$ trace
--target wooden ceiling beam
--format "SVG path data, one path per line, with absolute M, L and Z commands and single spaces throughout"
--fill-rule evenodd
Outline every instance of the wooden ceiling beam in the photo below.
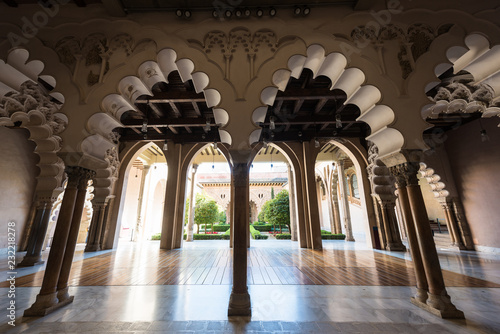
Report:
M 207 143 L 220 142 L 218 131 L 214 131 L 206 134 L 174 134 L 170 133 L 162 134 L 155 133 L 150 133 L 149 132 L 145 140 L 143 134 L 125 134 L 120 137 L 120 142 L 128 142 L 132 141 L 134 142 L 143 141 L 166 140 L 172 140 L 176 143 Z
M 203 119 L 197 118 L 154 118 L 148 120 L 148 127 L 156 126 L 159 127 L 182 127 L 186 126 L 193 127 L 201 127 L 206 125 L 206 119 L 202 118 Z M 143 119 L 126 119 L 122 121 L 123 127 L 130 128 L 137 127 L 141 127 L 143 123 Z M 215 122 L 211 122 L 211 126 L 216 126 Z
M 303 99 L 299 99 L 301 100 L 296 100 L 295 103 L 293 113 L 294 114 L 298 113 L 301 107 L 305 100 Z
M 201 112 L 197 103 L 198 102 L 192 101 L 192 104 L 196 114 L 199 116 L 201 116 Z
M 182 117 L 182 114 L 178 107 L 176 106 L 175 102 L 169 101 L 168 103 L 172 109 L 175 115 L 179 116 L 177 117 Z
M 282 100 L 291 100 L 296 99 L 294 100 L 303 99 L 314 100 L 329 99 L 327 100 L 334 99 L 345 99 L 346 95 L 335 90 L 315 89 L 304 89 L 290 88 L 282 92 L 278 92 L 276 99 L 277 101 Z
M 328 99 L 323 99 L 319 100 L 315 107 L 314 113 L 318 113 L 324 106 L 328 101 Z
M 179 92 L 181 91 L 175 92 L 170 91 L 168 92 L 159 92 L 155 93 L 153 97 L 140 98 L 135 101 L 136 104 L 148 103 L 167 103 L 172 102 L 176 103 L 195 102 L 204 102 L 206 101 L 202 93 L 199 94 L 193 91 L 185 91 Z

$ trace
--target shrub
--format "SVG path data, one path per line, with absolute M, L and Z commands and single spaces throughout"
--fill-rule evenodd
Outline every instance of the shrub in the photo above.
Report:
M 346 236 L 343 234 L 322 234 L 322 239 L 327 240 L 344 240 Z
M 261 235 L 260 231 L 256 230 L 254 226 L 252 225 L 250 225 L 250 232 L 253 239 L 268 239 L 268 236 L 264 235 Z
M 224 235 L 230 236 L 231 230 L 230 232 L 230 228 L 226 230 L 223 234 Z
M 221 234 L 193 234 L 193 240 L 229 240 L 230 236 L 229 235 Z M 184 234 L 184 240 L 186 240 L 187 236 L 188 235 Z
M 157 233 L 151 236 L 151 240 L 160 240 L 161 238 L 161 233 Z
M 330 232 L 325 230 L 321 230 L 321 234 L 324 235 L 329 235 L 333 233 Z
M 250 225 L 252 226 L 257 230 L 261 232 L 268 232 L 272 231 L 272 224 L 262 224 L 258 225 Z
M 277 234 L 275 235 L 276 239 L 287 240 L 291 240 L 291 234 L 287 233 L 282 233 L 284 234 Z
M 228 224 L 215 224 L 217 225 L 213 225 L 212 230 L 215 232 L 226 232 L 230 227 L 230 225 Z

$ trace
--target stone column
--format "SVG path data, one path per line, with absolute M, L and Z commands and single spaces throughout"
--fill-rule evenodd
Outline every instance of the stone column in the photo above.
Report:
M 234 201 L 232 197 L 233 209 L 233 243 L 233 285 L 229 303 L 228 316 L 247 316 L 251 315 L 251 304 L 247 286 L 247 238 L 249 227 L 249 168 L 247 163 L 243 162 L 239 162 L 234 164 L 232 171 L 232 181 L 234 185 Z
M 80 167 L 67 167 L 65 171 L 68 177 L 68 180 L 57 223 L 49 255 L 41 288 L 34 304 L 24 312 L 24 317 L 35 316 L 44 316 L 59 308 L 57 296 L 57 285 L 62 265 L 65 250 L 74 210 L 78 191 L 77 187 L 81 178 L 85 176 L 86 170 Z
M 444 202 L 442 205 L 445 215 L 446 222 L 450 232 L 451 245 L 461 250 L 465 250 L 466 249 L 463 243 L 460 231 L 456 220 L 453 212 L 452 203 Z
M 137 209 L 137 222 L 134 230 L 133 239 L 134 242 L 139 240 L 139 234 L 143 227 L 143 204 L 145 185 L 145 181 L 148 174 L 151 166 L 145 165 L 142 174 L 139 192 L 138 204 Z
M 52 206 L 54 202 L 54 198 L 37 200 L 35 206 L 35 213 L 28 241 L 27 252 L 22 261 L 16 266 L 21 267 L 32 266 L 44 263 L 42 260 L 42 251 L 50 217 Z
M 92 200 L 93 212 L 92 219 L 89 228 L 87 243 L 84 252 L 93 252 L 101 250 L 101 237 L 105 220 L 106 215 L 106 211 L 108 204 L 107 199 L 99 199 L 95 198 Z
M 339 158 L 338 163 L 338 177 L 342 199 L 341 198 L 343 208 L 344 218 L 344 226 L 346 234 L 346 238 L 345 241 L 355 241 L 353 236 L 352 229 L 350 213 L 348 197 L 347 192 L 347 181 L 345 176 L 344 167 L 344 160 Z
M 457 197 L 452 197 L 450 200 L 452 204 L 453 211 L 452 211 L 456 220 L 465 249 L 470 250 L 475 250 L 474 244 L 471 232 L 467 221 L 464 212 L 463 206 L 461 200 Z
M 395 201 L 392 197 L 391 199 L 380 199 L 379 203 L 380 205 L 381 215 L 383 222 L 386 244 L 386 250 L 391 251 L 405 251 L 406 247 L 404 246 L 400 237 L 397 221 L 395 214 Z
M 338 176 L 334 175 L 333 179 L 331 199 L 332 203 L 332 207 L 334 218 L 335 234 L 342 234 L 342 225 L 340 215 L 339 203 L 338 192 Z
M 290 199 L 289 197 L 290 209 L 290 225 L 291 241 L 298 241 L 297 224 L 297 210 L 296 205 L 297 207 L 296 193 L 295 182 L 293 172 L 290 164 L 287 164 L 288 172 L 289 191 Z
M 85 174 L 80 179 L 78 186 L 78 190 L 75 203 L 73 216 L 72 217 L 70 229 L 68 236 L 61 268 L 57 285 L 57 297 L 61 306 L 73 302 L 73 296 L 69 296 L 68 289 L 68 281 L 70 273 L 79 232 L 80 224 L 85 203 L 88 183 L 89 179 L 95 177 L 96 172 L 89 170 L 85 170 Z
M 415 304 L 442 318 L 464 318 L 464 314 L 453 305 L 449 296 L 446 290 L 437 252 L 420 187 L 418 183 L 417 175 L 419 168 L 419 163 L 407 163 L 396 166 L 405 177 L 408 200 L 415 228 L 420 252 L 429 290 L 426 305 L 419 301 L 415 300 Z
M 321 230 L 317 195 L 316 184 L 316 177 L 315 166 L 317 151 L 314 144 L 314 140 L 310 140 L 310 141 L 302 143 L 304 173 L 303 188 L 304 194 L 303 198 L 304 202 L 304 209 L 306 226 L 305 230 L 309 249 L 322 250 L 322 245 Z
M 189 205 L 187 232 L 187 234 L 186 241 L 190 242 L 193 241 L 193 237 L 194 215 L 194 191 L 195 179 L 198 166 L 197 164 L 193 164 L 192 167 L 192 172 L 190 189 L 189 200 L 190 200 Z
M 316 177 L 316 189 L 318 205 L 318 211 L 319 215 L 320 227 L 324 227 L 325 225 L 323 215 L 322 209 L 323 211 L 322 204 L 322 195 L 321 182 L 322 182 L 320 177 Z
M 406 183 L 404 171 L 396 167 L 389 168 L 391 172 L 396 178 L 396 185 L 402 217 L 406 227 L 409 245 L 415 273 L 417 290 L 416 295 L 411 298 L 412 303 L 419 305 L 425 305 L 428 297 L 428 285 L 422 260 L 420 248 L 418 241 L 415 227 L 406 189 Z
M 168 166 L 168 171 L 167 182 L 165 192 L 165 200 L 163 214 L 162 228 L 161 233 L 160 248 L 169 250 L 174 248 L 174 228 L 175 220 L 178 185 L 178 178 L 181 167 L 181 161 L 182 145 L 168 141 L 168 151 L 164 151 Z

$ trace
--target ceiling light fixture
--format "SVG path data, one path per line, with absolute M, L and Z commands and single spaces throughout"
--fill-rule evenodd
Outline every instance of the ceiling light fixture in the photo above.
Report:
M 482 142 L 486 142 L 490 140 L 489 136 L 488 136 L 487 132 L 483 127 L 481 122 L 481 118 L 479 118 L 480 132 L 481 143 Z
M 303 13 L 305 16 L 310 14 L 310 10 L 311 11 L 309 7 L 305 6 L 303 10 Z
M 298 6 L 295 6 L 294 11 L 294 15 L 298 16 L 299 15 L 302 13 L 302 9 Z
M 214 142 L 213 145 L 214 150 L 217 151 L 217 142 Z
M 212 12 L 212 16 L 215 18 L 219 18 L 220 17 L 219 12 L 218 10 L 213 10 Z
M 244 16 L 246 17 L 250 17 L 251 13 L 250 9 L 246 8 L 244 10 Z
M 272 6 L 269 10 L 269 15 L 272 17 L 274 17 L 277 13 L 276 9 L 273 7 Z
M 341 116 L 340 113 L 336 115 L 336 128 L 341 128 L 342 126 Z
M 209 132 L 211 129 L 210 120 L 208 117 L 206 120 L 206 123 L 204 127 L 203 128 L 205 132 Z
M 276 117 L 272 116 L 270 118 L 270 124 L 269 129 L 271 130 L 275 130 L 275 118 Z
M 315 139 L 315 148 L 319 148 L 320 146 L 320 141 L 319 143 L 318 139 Z
M 237 18 L 241 18 L 243 14 L 242 10 L 238 8 L 238 9 L 235 10 L 235 15 Z
M 257 18 L 258 16 L 259 18 L 263 16 L 264 12 L 261 8 L 258 8 L 256 11 Z
M 231 10 L 226 10 L 224 14 L 226 18 L 230 18 L 232 15 L 232 14 Z
M 184 11 L 184 15 L 186 18 L 190 18 L 192 14 L 190 10 L 186 10 Z
M 143 133 L 147 133 L 148 129 L 148 120 L 146 119 L 144 119 L 143 122 L 141 129 L 142 134 Z

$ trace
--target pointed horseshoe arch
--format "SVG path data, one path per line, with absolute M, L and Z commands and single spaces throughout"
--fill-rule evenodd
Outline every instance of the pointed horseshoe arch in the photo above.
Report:
M 382 95 L 379 89 L 372 85 L 363 85 L 366 76 L 361 69 L 352 67 L 347 69 L 347 59 L 342 53 L 334 52 L 327 55 L 325 50 L 321 45 L 315 44 L 307 48 L 306 56 L 297 54 L 290 57 L 288 61 L 288 69 L 280 69 L 274 72 L 272 79 L 274 86 L 265 87 L 261 93 L 261 100 L 264 105 L 255 109 L 252 116 L 254 124 L 264 121 L 268 107 L 273 105 L 278 91 L 285 91 L 290 77 L 299 78 L 304 68 L 310 69 L 313 73 L 313 78 L 320 76 L 327 76 L 333 82 L 329 90 L 338 89 L 344 91 L 347 96 L 346 104 L 355 104 L 360 110 L 360 115 L 357 120 L 366 122 L 371 127 L 371 133 L 366 139 L 374 142 L 379 148 L 381 155 L 391 155 L 399 152 L 403 146 L 404 142 L 403 135 L 397 130 L 389 126 L 395 119 L 395 113 L 389 106 L 377 104 Z M 258 129 L 251 134 L 249 140 L 250 144 L 257 142 L 262 130 Z

